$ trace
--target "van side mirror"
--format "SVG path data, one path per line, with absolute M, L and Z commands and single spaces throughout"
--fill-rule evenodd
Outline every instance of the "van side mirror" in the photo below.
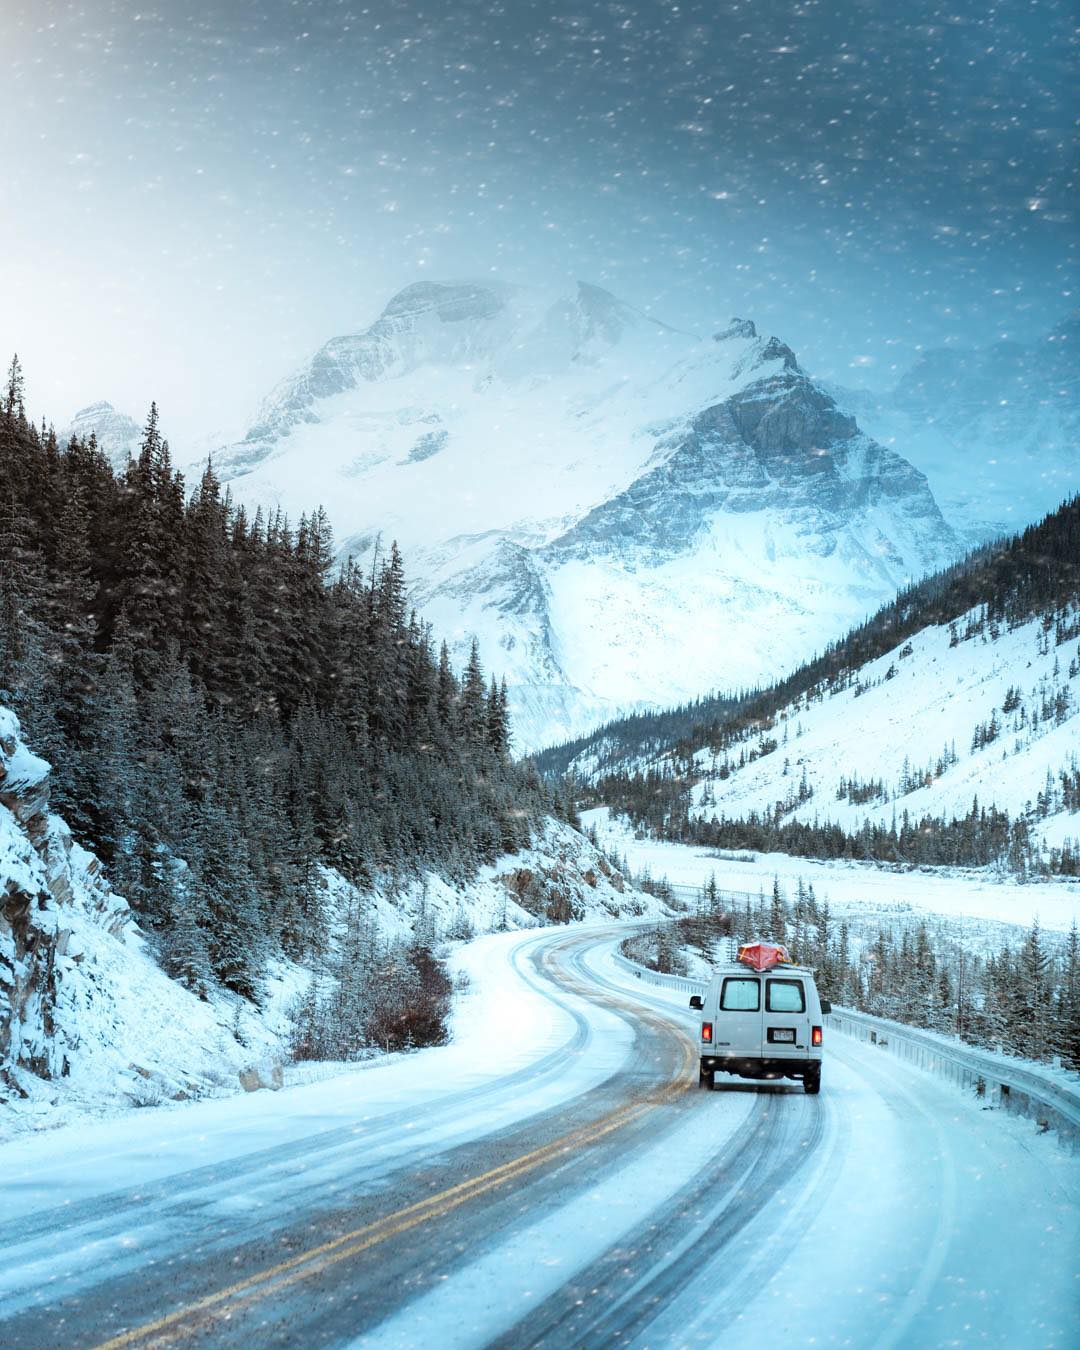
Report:
M 832 1006 L 830 1001 L 826 1000 L 821 1000 L 821 1009 L 822 1015 L 829 1015 L 832 1011 Z
M 690 1009 L 703 1010 L 703 998 L 699 995 L 692 995 L 689 1001 Z

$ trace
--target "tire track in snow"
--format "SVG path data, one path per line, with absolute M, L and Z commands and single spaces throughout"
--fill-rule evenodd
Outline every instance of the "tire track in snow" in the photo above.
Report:
M 5 1252 L 8 1269 L 18 1264 L 23 1275 L 32 1268 L 35 1235 L 46 1260 L 49 1239 L 61 1232 L 71 1258 L 51 1289 L 48 1282 L 29 1289 L 29 1299 L 4 1300 L 9 1329 L 39 1327 L 56 1315 L 67 1328 L 111 1311 L 112 1325 L 126 1304 L 162 1297 L 149 1288 L 136 1294 L 138 1275 L 161 1271 L 145 1284 L 155 1286 L 167 1276 L 170 1304 L 222 1268 L 251 1261 L 250 1248 L 269 1252 L 271 1238 L 280 1252 L 279 1222 L 246 1212 L 223 1219 L 213 1206 L 215 1187 L 251 1197 L 267 1170 L 294 1164 L 305 1187 L 310 1180 L 312 1151 L 325 1154 L 337 1147 L 371 1146 L 374 1137 L 395 1136 L 416 1118 L 416 1106 L 378 1119 L 377 1129 L 358 1134 L 354 1127 L 341 1127 L 228 1162 L 180 1173 L 140 1192 L 100 1197 L 81 1206 L 60 1206 L 37 1216 L 36 1234 Z M 448 1108 L 469 1114 L 479 1099 L 497 1101 L 520 1094 L 522 1086 L 535 1086 L 539 1074 L 557 1078 L 574 1055 L 584 1053 L 594 1033 L 587 1014 L 574 1005 L 581 988 L 564 997 L 540 969 L 550 962 L 549 951 L 596 940 L 596 934 L 530 935 L 512 951 L 519 977 L 572 1017 L 573 1035 L 541 1059 L 491 1082 L 432 1101 L 429 1114 L 438 1122 Z M 585 1122 L 611 1108 L 612 1100 L 636 1100 L 632 1067 L 622 1067 L 579 1095 L 502 1126 L 496 1118 L 490 1127 L 492 1141 L 504 1152 L 513 1147 L 515 1134 L 551 1131 L 569 1110 Z M 307 1195 L 304 1212 L 315 1210 L 311 1223 L 294 1214 L 289 1242 L 310 1245 L 317 1223 L 335 1231 L 335 1210 L 318 1212 L 323 1194 Z M 449 1143 L 425 1156 L 425 1171 L 432 1175 L 455 1155 L 455 1145 Z M 348 1174 L 354 1215 L 358 1199 L 355 1182 L 369 1178 L 361 1167 Z M 659 1083 L 675 1083 L 679 1076 L 664 1069 Z M 23 1238 L 27 1224 L 6 1225 Z M 379 1177 L 385 1190 L 393 1172 Z M 48 1331 L 43 1339 L 25 1343 L 51 1344 Z M 621 1016 L 633 1023 L 624 1003 Z M 614 1007 L 614 999 L 592 999 Z M 144 1228 L 132 1227 L 134 1213 Z M 486 1127 L 472 1140 L 489 1135 Z
M 0 1224 L 0 1247 L 19 1245 L 60 1232 L 69 1237 L 76 1226 L 102 1221 L 110 1228 L 121 1225 L 129 1229 L 133 1213 L 143 1214 L 160 1205 L 168 1212 L 189 1203 L 189 1195 L 220 1183 L 233 1188 L 240 1178 L 265 1174 L 267 1170 L 295 1162 L 307 1173 L 316 1154 L 346 1145 L 376 1148 L 382 1141 L 399 1137 L 403 1128 L 416 1119 L 417 1104 L 380 1116 L 373 1122 L 364 1121 L 337 1127 L 249 1153 L 166 1176 L 133 1192 L 125 1189 L 70 1204 L 62 1203 Z M 542 1058 L 507 1075 L 440 1098 L 436 1106 L 456 1114 L 471 1108 L 486 1097 L 500 1096 L 526 1084 L 532 1086 L 561 1074 L 569 1057 L 583 1052 L 593 1033 L 586 1016 L 569 1002 L 554 995 L 548 982 L 526 971 L 523 961 L 535 968 L 539 958 L 527 949 L 541 941 L 533 933 L 511 952 L 511 961 L 523 981 L 572 1017 L 575 1026 L 569 1039 Z M 84 1166 L 93 1167 L 93 1158 L 84 1160 Z

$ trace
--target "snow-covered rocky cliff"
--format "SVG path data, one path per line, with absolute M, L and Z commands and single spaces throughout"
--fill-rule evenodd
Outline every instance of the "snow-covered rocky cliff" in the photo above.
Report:
M 202 1000 L 168 977 L 154 960 L 126 901 L 112 891 L 96 857 L 74 841 L 64 821 L 48 809 L 49 765 L 26 748 L 13 713 L 0 709 L 0 1132 L 111 1104 L 143 1104 L 238 1088 L 237 1073 L 280 1040 L 253 1010 L 236 1019 L 231 1000 Z
M 505 674 L 511 686 L 518 750 L 558 740 L 631 707 L 668 703 L 773 676 L 816 650 L 911 579 L 954 558 L 961 547 L 920 474 L 898 453 L 871 440 L 800 367 L 792 350 L 740 319 L 713 336 L 700 337 L 650 319 L 598 287 L 582 284 L 569 297 L 489 283 L 422 283 L 399 292 L 367 330 L 331 341 L 269 398 L 243 440 L 223 450 L 216 461 L 236 497 L 250 506 L 284 507 L 293 519 L 319 502 L 327 505 L 343 551 L 362 556 L 395 537 L 404 550 L 416 602 L 462 655 L 475 633 L 486 667 Z

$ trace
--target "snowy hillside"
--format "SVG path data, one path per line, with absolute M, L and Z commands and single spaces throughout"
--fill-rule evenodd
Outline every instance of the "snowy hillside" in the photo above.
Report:
M 715 699 L 614 724 L 536 758 L 545 773 L 571 772 L 643 835 L 701 847 L 916 866 L 987 868 L 1022 876 L 1032 872 L 1080 876 L 1080 499 L 1075 497 L 1015 537 L 975 550 L 962 561 L 909 587 L 872 617 L 778 682 L 734 700 Z
M 407 557 L 414 600 L 463 657 L 476 633 L 485 664 L 510 682 L 518 750 L 559 740 L 625 709 L 680 700 L 721 684 L 740 684 L 778 674 L 890 596 L 900 585 L 957 555 L 959 540 L 942 519 L 924 479 L 901 455 L 870 440 L 801 369 L 789 348 L 738 319 L 716 336 L 697 336 L 650 319 L 598 287 L 582 284 L 568 297 L 486 283 L 416 284 L 397 294 L 370 328 L 330 342 L 270 396 L 244 439 L 220 452 L 216 462 L 235 496 L 249 506 L 282 507 L 295 519 L 321 501 L 330 513 L 342 551 L 362 556 L 396 538 Z
M 1080 319 L 1072 318 L 1030 345 L 1006 340 L 978 349 L 937 349 L 926 352 L 889 393 L 880 395 L 861 390 L 832 389 L 839 405 L 857 417 L 867 433 L 901 453 L 926 476 L 948 522 L 972 543 L 1015 530 L 1038 519 L 1080 486 Z
M 126 901 L 110 889 L 98 859 L 74 841 L 64 821 L 48 809 L 49 765 L 26 747 L 14 715 L 0 707 L 0 1005 L 0 1135 L 97 1112 L 221 1095 L 278 1081 L 291 1030 L 290 1012 L 311 980 L 311 968 L 279 960 L 271 961 L 256 1004 L 213 985 L 200 997 L 164 972 Z M 553 819 L 537 832 L 532 848 L 504 858 L 460 889 L 430 875 L 404 895 L 361 895 L 336 872 L 322 868 L 323 901 L 335 933 L 344 937 L 348 915 L 363 912 L 366 932 L 378 945 L 409 937 L 420 925 L 432 935 L 522 927 L 570 919 L 628 917 L 665 912 L 657 900 L 632 890 L 582 836 Z
M 994 625 L 986 632 L 974 611 L 953 624 L 931 627 L 861 668 L 843 688 L 817 688 L 782 709 L 771 726 L 748 732 L 719 752 L 700 750 L 694 760 L 703 777 L 693 790 L 693 813 L 700 818 L 739 817 L 781 809 L 786 820 L 829 819 L 853 834 L 869 819 L 886 825 L 906 811 L 912 818 L 964 816 L 975 798 L 1015 816 L 1029 815 L 1033 833 L 1054 848 L 1080 837 L 1080 645 L 1072 640 L 1058 647 L 1040 619 L 1010 630 Z

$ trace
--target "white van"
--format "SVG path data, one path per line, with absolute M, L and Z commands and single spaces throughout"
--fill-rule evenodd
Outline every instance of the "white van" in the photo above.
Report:
M 717 967 L 704 997 L 695 994 L 689 1005 L 701 1012 L 699 1083 L 712 1090 L 716 1073 L 723 1072 L 754 1079 L 800 1078 L 808 1094 L 820 1092 L 822 1064 L 823 1016 L 831 1011 L 830 1003 L 820 1001 L 811 969 L 784 963 L 759 973 L 747 964 L 733 963 Z

